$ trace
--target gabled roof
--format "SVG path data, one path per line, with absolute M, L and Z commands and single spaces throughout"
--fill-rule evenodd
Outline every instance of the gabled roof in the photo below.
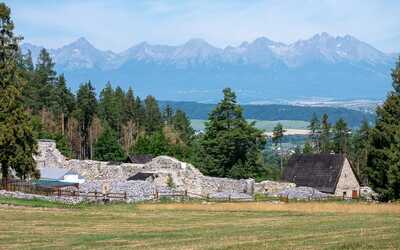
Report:
M 315 188 L 322 192 L 330 193 L 334 193 L 346 158 L 346 156 L 342 154 L 331 154 L 326 153 L 322 154 L 309 154 L 295 155 L 290 158 L 288 165 L 284 170 L 283 175 L 283 181 L 292 182 L 299 186 L 306 186 Z
M 40 168 L 40 178 L 43 179 L 60 180 L 64 178 L 64 176 L 69 174 L 72 175 L 77 174 L 77 172 L 72 170 L 62 168 L 52 167 L 44 167 Z

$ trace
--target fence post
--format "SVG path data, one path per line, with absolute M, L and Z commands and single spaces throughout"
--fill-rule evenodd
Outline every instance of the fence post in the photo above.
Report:
M 125 190 L 124 195 L 124 200 L 127 200 L 127 192 Z
M 97 202 L 97 191 L 96 189 L 94 193 L 95 195 L 95 199 Z
M 229 194 L 228 199 L 229 203 L 231 200 L 231 194 Z

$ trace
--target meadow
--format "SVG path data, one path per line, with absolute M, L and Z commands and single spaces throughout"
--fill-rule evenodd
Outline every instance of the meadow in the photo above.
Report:
M 38 201 L 23 201 L 12 199 L 0 199 L 0 217 L 2 222 L 0 226 L 0 249 L 143 249 L 400 249 L 400 204 L 377 204 L 337 202 L 320 202 L 276 204 L 265 202 L 233 203 L 176 203 L 156 204 L 148 203 L 132 205 L 121 204 L 97 206 L 89 205 L 77 207 Z
M 277 123 L 281 123 L 285 129 L 307 129 L 307 127 L 309 123 L 305 121 L 295 120 L 278 120 L 274 121 L 262 120 L 247 119 L 247 121 L 252 122 L 254 121 L 257 128 L 264 130 L 267 132 L 271 132 L 276 125 Z M 194 129 L 199 131 L 200 130 L 204 130 L 205 125 L 203 124 L 207 121 L 206 120 L 196 119 L 191 119 L 191 124 Z

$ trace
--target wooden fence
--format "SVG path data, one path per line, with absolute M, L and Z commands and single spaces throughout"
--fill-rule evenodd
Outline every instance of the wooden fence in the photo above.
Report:
M 30 181 L 19 180 L 13 179 L 1 179 L 1 188 L 8 191 L 17 192 L 40 195 L 48 196 L 71 197 L 82 197 L 90 199 L 99 200 L 126 200 L 129 198 L 126 192 L 120 193 L 103 193 L 95 191 L 91 192 L 83 192 L 79 190 L 79 186 L 75 185 L 67 184 L 63 186 L 49 187 L 43 186 L 34 182 Z

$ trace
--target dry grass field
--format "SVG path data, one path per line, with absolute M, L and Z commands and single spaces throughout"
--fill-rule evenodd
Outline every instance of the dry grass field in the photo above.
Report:
M 89 249 L 93 248 L 104 249 L 400 249 L 400 204 L 377 204 L 330 202 L 292 203 L 284 204 L 258 203 L 223 203 L 153 204 L 90 206 L 72 208 L 41 202 L 31 202 L 0 199 L 0 203 L 13 205 L 0 205 L 0 249 Z

